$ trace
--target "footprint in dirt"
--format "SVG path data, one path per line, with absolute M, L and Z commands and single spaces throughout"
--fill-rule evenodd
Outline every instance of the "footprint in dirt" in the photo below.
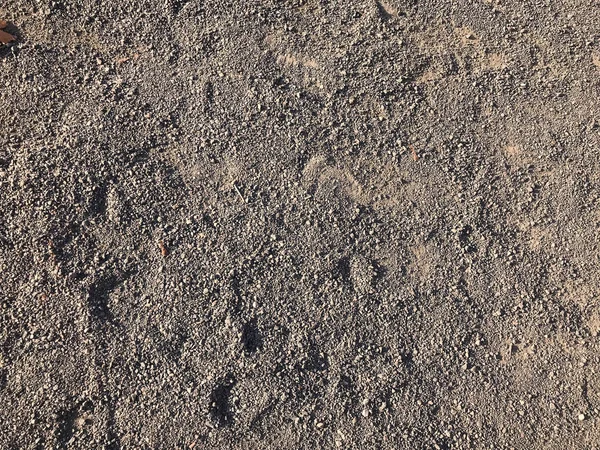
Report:
M 256 319 L 252 319 L 244 324 L 242 328 L 241 341 L 246 355 L 250 355 L 253 354 L 262 348 L 263 340 L 259 329 L 257 323 Z
M 75 437 L 85 433 L 93 422 L 93 403 L 90 401 L 84 401 L 70 409 L 66 409 L 59 412 L 57 418 L 57 422 L 56 437 L 60 448 L 67 448 L 72 442 Z
M 233 414 L 231 402 L 231 393 L 236 383 L 236 378 L 229 374 L 215 386 L 211 394 L 210 399 L 209 416 L 212 422 L 218 427 L 230 426 L 233 422 Z
M 88 304 L 91 316 L 95 319 L 99 320 L 102 322 L 110 322 L 114 321 L 114 317 L 109 305 L 110 293 L 118 287 L 121 281 L 117 276 L 110 275 L 99 279 L 90 287 L 88 297 Z
M 132 276 L 135 275 L 135 271 L 129 271 L 125 272 L 117 269 L 115 272 L 99 276 L 91 285 L 88 292 L 87 301 L 90 314 L 93 320 L 97 320 L 101 323 L 113 323 L 116 321 L 111 306 L 111 296 L 119 287 L 123 283 Z

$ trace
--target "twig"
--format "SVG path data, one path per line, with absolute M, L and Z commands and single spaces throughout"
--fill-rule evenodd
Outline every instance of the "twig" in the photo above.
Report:
M 248 204 L 246 200 L 237 186 L 237 184 L 234 180 L 233 185 L 233 186 L 235 190 L 244 203 Z

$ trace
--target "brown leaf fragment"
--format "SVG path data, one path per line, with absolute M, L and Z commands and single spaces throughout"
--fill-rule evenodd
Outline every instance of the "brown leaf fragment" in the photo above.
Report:
M 416 162 L 418 160 L 418 156 L 416 151 L 414 147 L 411 145 L 409 145 L 409 148 L 411 151 L 413 159 Z
M 3 31 L 0 31 L 0 43 L 5 44 L 7 44 L 15 40 L 15 37 L 12 35 Z
M 7 22 L 4 20 L 0 20 L 0 29 L 4 29 L 7 25 Z
M 159 241 L 158 244 L 160 250 L 163 257 L 164 257 L 168 256 L 169 252 L 167 247 L 166 246 L 163 241 Z
M 130 56 L 126 56 L 120 57 L 115 60 L 118 66 L 126 62 L 131 61 L 136 61 L 139 59 L 140 55 L 139 53 L 134 53 L 134 54 Z

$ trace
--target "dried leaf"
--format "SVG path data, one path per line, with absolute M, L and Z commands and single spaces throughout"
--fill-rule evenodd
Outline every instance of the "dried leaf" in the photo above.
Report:
M 415 146 L 409 145 L 409 148 L 411 151 L 413 159 L 415 162 L 418 161 L 418 156 L 416 151 L 414 147 Z
M 0 20 L 0 29 L 4 29 L 7 25 L 7 22 L 4 20 Z
M 0 31 L 0 43 L 5 44 L 7 44 L 15 40 L 16 38 L 12 35 L 3 31 Z
M 168 256 L 169 252 L 167 247 L 166 246 L 163 241 L 159 241 L 158 244 L 160 250 L 163 257 L 164 257 Z

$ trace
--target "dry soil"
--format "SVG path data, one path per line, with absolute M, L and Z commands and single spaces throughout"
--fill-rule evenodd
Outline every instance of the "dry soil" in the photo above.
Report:
M 599 449 L 600 434 L 600 4 L 593 0 L 385 0 L 2 0 L 0 14 L 17 40 L 0 48 L 0 449 L 557 449 Z

